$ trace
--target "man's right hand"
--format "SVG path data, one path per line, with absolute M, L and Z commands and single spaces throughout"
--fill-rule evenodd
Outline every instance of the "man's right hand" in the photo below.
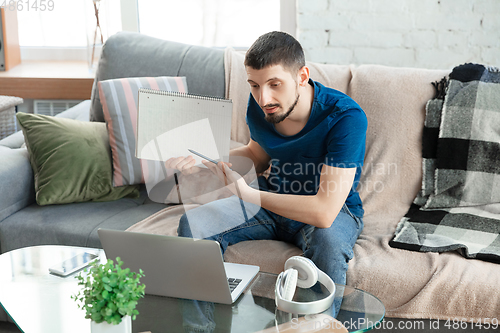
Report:
M 202 169 L 196 166 L 195 167 L 196 161 L 193 156 L 180 156 L 180 157 L 168 159 L 165 163 L 165 167 L 168 168 L 178 170 L 184 175 L 188 175 L 192 174 L 197 173 Z

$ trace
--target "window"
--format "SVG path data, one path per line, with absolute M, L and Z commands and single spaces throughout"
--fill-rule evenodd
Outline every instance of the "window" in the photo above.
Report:
M 137 31 L 158 38 L 205 46 L 218 46 L 249 47 L 256 38 L 265 32 L 282 29 L 295 35 L 295 0 L 121 0 L 97 0 L 100 7 L 101 26 L 105 38 L 123 29 Z M 19 0 L 18 9 L 19 36 L 22 59 L 53 60 L 87 60 L 87 47 L 92 41 L 95 28 L 93 0 Z M 43 7 L 42 4 L 48 5 L 50 1 L 51 6 Z
M 23 1 L 18 2 L 18 9 L 19 41 L 21 46 L 40 47 L 83 47 L 87 45 L 86 36 L 86 29 L 85 15 L 80 15 L 85 10 L 83 1 L 60 1 L 54 0 L 50 2 L 51 6 L 42 10 L 41 4 L 46 4 L 49 2 L 37 0 L 31 3 Z M 89 6 L 92 0 L 89 0 Z M 30 3 L 30 7 L 26 6 Z
M 19 0 L 17 6 L 18 30 L 22 58 L 26 60 L 87 60 L 87 46 L 92 43 L 96 26 L 94 4 L 93 0 Z M 104 37 L 111 35 L 121 30 L 120 0 L 97 0 L 97 5 L 99 9 L 100 24 Z M 13 0 L 7 0 L 7 4 L 15 2 Z
M 257 37 L 267 32 L 280 29 L 280 0 L 186 0 L 182 1 L 174 0 L 138 0 L 139 24 L 139 32 L 158 38 L 196 45 L 226 47 L 224 46 L 249 47 Z

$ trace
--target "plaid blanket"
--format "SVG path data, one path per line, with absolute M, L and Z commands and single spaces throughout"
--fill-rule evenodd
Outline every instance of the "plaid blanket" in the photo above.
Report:
M 402 219 L 390 244 L 394 247 L 425 252 L 441 252 L 457 250 L 468 258 L 476 258 L 500 263 L 500 69 L 476 64 L 466 64 L 454 68 L 448 79 L 444 78 L 441 82 L 435 84 L 437 91 L 436 97 L 427 103 L 422 145 L 423 167 L 422 188 L 409 211 Z

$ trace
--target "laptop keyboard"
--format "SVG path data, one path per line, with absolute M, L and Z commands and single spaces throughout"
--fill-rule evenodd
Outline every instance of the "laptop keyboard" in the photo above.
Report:
M 243 280 L 239 279 L 233 278 L 228 278 L 229 288 L 230 286 L 230 292 L 232 293 L 240 283 Z

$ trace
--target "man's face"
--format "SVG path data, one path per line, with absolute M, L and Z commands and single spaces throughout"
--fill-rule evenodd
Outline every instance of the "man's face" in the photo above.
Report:
M 285 70 L 281 65 L 276 65 L 257 70 L 246 66 L 248 81 L 251 87 L 251 92 L 254 98 L 265 114 L 266 121 L 276 124 L 282 121 L 291 114 L 299 99 L 297 78 L 294 78 L 290 72 Z

